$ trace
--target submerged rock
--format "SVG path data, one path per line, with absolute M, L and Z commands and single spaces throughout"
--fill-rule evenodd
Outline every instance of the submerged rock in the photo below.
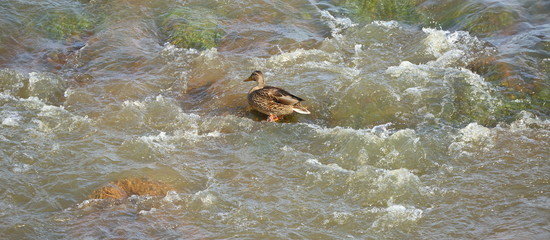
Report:
M 468 64 L 467 68 L 483 77 L 487 81 L 499 86 L 494 94 L 499 98 L 499 103 L 496 108 L 494 114 L 496 119 L 501 120 L 507 119 L 514 120 L 514 116 L 521 111 L 527 109 L 535 111 L 540 111 L 546 113 L 550 110 L 545 106 L 550 99 L 549 89 L 547 81 L 543 77 L 539 77 L 534 74 L 527 77 L 521 75 L 521 70 L 519 66 L 513 64 L 503 57 L 496 55 L 486 55 L 478 58 Z
M 107 185 L 95 190 L 90 196 L 90 198 L 95 199 L 123 199 L 129 197 L 133 195 L 144 196 L 165 196 L 168 191 L 174 190 L 173 187 L 165 183 L 144 178 L 128 178 L 124 179 L 118 180 L 108 183 Z
M 356 14 L 358 18 L 368 21 L 379 20 L 394 20 L 415 23 L 423 22 L 425 18 L 416 8 L 417 0 L 346 0 L 345 5 L 349 7 Z
M 60 10 L 49 12 L 45 14 L 37 20 L 38 22 L 38 26 L 41 30 L 45 32 L 48 37 L 49 38 L 57 40 L 67 40 L 67 38 L 74 36 L 80 39 L 83 35 L 87 35 L 92 29 L 94 25 L 94 22 L 91 16 L 83 12 L 72 9 L 66 10 Z
M 409 23 L 435 27 L 441 27 L 444 29 L 465 30 L 476 35 L 487 36 L 498 34 L 507 34 L 515 31 L 515 27 L 521 18 L 521 14 L 509 4 L 504 4 L 497 1 L 493 2 L 475 2 L 451 0 L 446 2 L 418 0 L 345 0 L 343 5 L 349 9 L 355 14 L 357 18 L 368 21 L 379 20 L 392 20 L 401 21 Z
M 468 19 L 463 28 L 470 32 L 478 34 L 491 35 L 502 30 L 506 30 L 516 24 L 519 18 L 519 14 L 513 11 L 505 9 L 489 9 L 491 10 L 481 12 L 477 14 L 472 14 L 476 16 Z
M 443 29 L 465 30 L 475 35 L 482 36 L 490 36 L 502 33 L 506 34 L 514 31 L 515 26 L 521 18 L 519 11 L 508 4 L 497 1 L 491 2 L 478 2 L 453 0 L 445 3 L 441 3 L 437 1 L 427 1 L 421 5 L 418 9 L 437 22 Z
M 216 47 L 222 38 L 224 33 L 219 26 L 219 21 L 212 11 L 204 8 L 193 8 L 183 7 L 181 8 L 177 8 L 161 17 L 160 22 L 161 30 L 165 36 L 165 40 L 178 47 L 183 48 L 207 49 L 209 48 Z

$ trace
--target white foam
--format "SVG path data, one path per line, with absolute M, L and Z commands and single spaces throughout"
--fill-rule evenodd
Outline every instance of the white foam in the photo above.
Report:
M 57 93 L 65 92 L 65 87 L 66 89 L 67 82 L 59 76 L 52 73 L 46 72 L 42 73 L 32 72 L 29 75 L 29 90 L 33 96 L 37 96 L 46 100 L 51 97 Z
M 291 147 L 286 145 L 282 147 L 281 150 L 287 152 L 291 152 L 295 150 Z
M 477 123 L 471 123 L 459 131 L 461 135 L 461 140 L 465 142 L 476 142 L 487 143 L 492 142 L 492 138 L 491 129 L 488 128 L 480 125 Z
M 143 102 L 139 101 L 131 101 L 127 100 L 122 103 L 123 108 L 124 107 L 136 107 L 143 108 L 144 106 Z
M 198 200 L 204 205 L 207 206 L 211 206 L 217 202 L 217 197 L 210 193 L 206 191 L 200 191 L 196 193 L 195 193 L 193 197 L 193 199 Z
M 65 110 L 63 106 L 56 106 L 48 105 L 44 105 L 43 107 L 42 105 L 41 112 L 37 115 L 42 116 L 51 116 L 57 114 L 61 113 L 59 112 L 65 113 L 69 113 L 69 112 Z
M 305 161 L 307 163 L 314 166 L 319 167 L 325 170 L 343 173 L 349 174 L 354 172 L 353 171 L 345 169 L 334 163 L 326 165 L 321 163 L 316 159 L 309 159 Z
M 138 215 L 149 215 L 154 214 L 157 210 L 156 208 L 152 208 L 148 210 L 140 210 L 138 213 Z
M 520 114 L 520 118 L 515 121 L 510 125 L 510 129 L 513 131 L 519 131 L 527 129 L 531 129 L 532 126 L 534 126 L 548 130 L 550 130 L 550 119 L 542 120 L 537 116 L 530 112 L 525 111 L 521 111 Z
M 376 20 L 378 21 L 373 21 L 371 24 L 373 25 L 380 26 L 384 27 L 388 29 L 399 29 L 401 28 L 401 24 L 398 22 L 394 20 L 386 21 L 380 21 Z
M 168 141 L 184 138 L 188 138 L 190 140 L 197 140 L 203 137 L 220 137 L 221 133 L 217 131 L 205 131 L 205 133 L 199 133 L 201 118 L 199 115 L 191 113 L 185 113 L 177 104 L 173 99 L 168 99 L 158 94 L 155 98 L 148 98 L 142 101 L 125 101 L 122 105 L 124 111 L 129 111 L 133 112 L 136 118 L 154 118 L 158 117 L 159 109 L 163 109 L 170 118 L 162 118 L 161 120 L 174 126 L 182 126 L 178 129 L 184 128 L 186 130 L 176 130 L 169 134 L 162 131 L 156 135 L 145 136 L 140 138 L 146 142 L 151 143 L 167 142 Z M 152 124 L 156 129 L 155 121 Z M 162 127 L 158 130 L 164 130 Z
M 92 206 L 97 203 L 101 202 L 103 200 L 101 199 L 89 199 L 82 201 L 83 202 L 77 204 L 76 207 L 78 209 L 83 209 Z
M 175 137 L 171 136 L 167 136 L 165 132 L 160 132 L 159 134 L 155 135 L 144 136 L 140 136 L 138 139 L 142 142 L 153 148 L 162 152 L 163 152 L 169 151 L 177 149 L 175 145 L 168 143 Z
M 337 223 L 335 224 L 341 225 L 345 224 L 349 219 L 353 217 L 353 214 L 348 212 L 334 212 L 330 214 L 330 219 L 325 219 L 323 222 L 324 225 L 326 225 L 332 222 Z
M 335 17 L 329 12 L 325 10 L 321 10 L 323 11 L 320 11 L 321 15 L 321 19 L 328 25 L 331 30 L 331 33 L 333 37 L 337 38 L 341 38 L 342 36 L 342 32 L 347 29 L 351 27 L 358 25 L 354 23 L 348 18 L 339 18 Z
M 327 127 L 321 126 L 314 124 L 303 124 L 311 128 L 319 134 L 324 135 L 354 135 L 362 137 L 369 136 L 373 136 L 372 131 L 374 129 L 355 129 L 347 127 L 342 127 L 338 126 L 334 127 Z
M 485 100 L 490 101 L 494 104 L 496 100 L 490 93 L 491 93 L 492 89 L 488 82 L 485 81 L 481 76 L 477 74 L 472 72 L 471 70 L 463 68 L 460 68 L 461 73 L 466 76 L 464 77 L 465 81 L 471 86 L 472 86 L 472 92 L 481 100 Z
M 388 138 L 391 134 L 392 132 L 387 128 L 389 127 L 392 125 L 394 125 L 390 122 L 388 123 L 387 123 L 375 126 L 370 130 L 371 133 L 379 137 L 384 138 Z M 402 130 L 401 130 L 397 132 L 404 131 Z
M 301 66 L 308 66 L 311 68 L 318 68 L 324 64 L 338 61 L 339 57 L 338 53 L 330 53 L 317 49 L 310 49 L 306 50 L 301 48 L 299 48 L 289 52 L 285 52 L 275 55 L 274 55 L 267 59 L 263 58 L 253 58 L 253 63 L 257 69 L 268 68 L 272 69 L 277 68 L 299 64 Z M 269 72 L 265 73 L 269 75 Z
M 487 151 L 494 147 L 494 134 L 492 130 L 486 127 L 480 125 L 474 122 L 475 123 L 471 123 L 459 131 L 459 135 L 457 140 L 449 145 L 448 149 L 451 154 L 466 155 L 471 155 L 469 148 L 475 147 L 482 151 L 488 152 Z
M 203 60 L 211 61 L 214 60 L 219 60 L 219 54 L 216 48 L 211 48 L 200 52 L 199 56 L 203 58 Z
M 216 138 L 221 136 L 222 134 L 218 131 L 213 131 L 206 134 L 207 137 L 212 137 Z
M 354 51 L 356 55 L 362 52 L 363 51 L 362 47 L 363 49 L 363 45 L 361 44 L 355 44 L 354 49 Z
M 30 110 L 40 110 L 45 104 L 42 100 L 37 97 L 33 96 L 26 98 L 11 97 L 11 100 L 17 101 L 21 103 L 26 108 Z
M 0 84 L 0 89 L 4 89 L 5 92 L 9 94 L 13 94 L 18 92 L 24 85 L 24 81 L 25 77 L 20 73 L 12 69 L 6 68 L 4 69 L 0 69 L 0 78 L 2 78 L 2 82 Z
M 412 72 L 419 79 L 428 79 L 429 77 L 429 73 L 430 67 L 421 64 L 419 65 L 414 64 L 408 61 L 402 61 L 399 66 L 391 66 L 386 69 L 386 73 L 393 77 L 398 78 L 404 76 L 409 76 Z M 406 79 L 410 79 L 408 78 L 403 78 Z
M 162 200 L 166 202 L 174 203 L 175 202 L 180 201 L 182 200 L 179 194 L 175 191 L 168 191 L 166 195 Z
M 65 98 L 68 98 L 75 93 L 75 89 L 69 87 L 69 88 L 66 89 L 63 95 L 64 95 Z
M 158 114 L 159 108 L 165 109 L 171 113 L 169 115 L 171 119 L 162 119 L 173 126 L 177 126 L 174 130 L 166 132 L 167 131 L 162 131 L 138 137 L 137 140 L 147 144 L 148 145 L 157 150 L 166 151 L 174 150 L 181 140 L 185 140 L 191 142 L 196 142 L 206 138 L 214 138 L 223 137 L 222 133 L 217 130 L 208 131 L 206 130 L 201 131 L 203 120 L 199 115 L 191 113 L 185 113 L 172 99 L 168 99 L 160 95 L 153 98 L 148 98 L 142 101 L 126 101 L 122 104 L 123 110 L 128 110 L 134 112 L 135 117 L 140 118 L 146 118 Z M 163 128 L 159 128 L 159 130 L 166 130 Z M 158 126 L 154 125 L 152 126 L 156 128 Z
M 382 141 L 388 139 L 396 139 L 405 137 L 413 139 L 414 143 L 417 143 L 420 139 L 416 136 L 416 132 L 412 129 L 403 129 L 396 131 L 388 129 L 392 124 L 391 122 L 385 124 L 377 125 L 370 129 L 355 129 L 347 127 L 342 127 L 338 126 L 334 127 L 323 127 L 318 125 L 312 124 L 302 124 L 311 128 L 319 134 L 322 135 L 326 135 L 334 137 L 340 136 L 344 137 L 349 136 L 356 136 L 363 139 L 367 141 L 377 142 Z
M 471 35 L 467 32 L 461 31 L 452 32 L 428 28 L 423 28 L 423 30 L 427 35 L 424 41 L 427 52 L 438 59 L 429 63 L 429 65 L 446 66 L 453 66 L 458 61 L 464 62 L 466 63 L 478 56 L 480 52 L 488 48 L 484 46 L 483 42 L 476 37 Z
M 40 78 L 37 72 L 33 72 L 29 73 L 29 86 L 31 89 L 34 88 L 37 83 L 43 79 L 41 78 Z
M 380 216 L 377 220 L 373 222 L 371 226 L 374 228 L 381 229 L 393 228 L 397 225 L 407 222 L 412 222 L 416 221 L 422 217 L 423 211 L 413 206 L 404 205 L 398 204 L 393 204 L 391 198 L 388 202 L 388 207 L 384 208 L 373 208 L 369 210 L 369 212 L 376 213 L 384 213 L 384 215 Z
M 177 55 L 198 54 L 199 52 L 199 50 L 191 48 L 179 48 L 176 46 L 168 42 L 167 41 L 164 45 L 164 47 L 161 52 L 161 55 L 171 55 L 169 56 Z
M 495 89 L 479 75 L 465 68 L 448 67 L 430 63 L 424 64 L 414 64 L 407 61 L 403 61 L 397 66 L 391 66 L 386 69 L 386 73 L 393 77 L 392 81 L 397 81 L 391 85 L 394 85 L 397 91 L 393 92 L 397 101 L 404 99 L 414 104 L 419 104 L 426 105 L 423 103 L 436 97 L 440 98 L 441 102 L 449 102 L 456 98 L 458 91 L 467 92 L 467 104 L 483 107 L 490 112 L 494 110 L 500 103 L 493 93 Z M 466 84 L 456 85 L 456 81 L 464 82 Z M 457 90 L 458 85 L 460 89 Z
M 411 183 L 417 184 L 420 183 L 420 179 L 414 174 L 410 170 L 403 168 L 392 170 L 380 170 L 384 173 L 375 180 L 375 184 L 381 188 L 385 188 L 389 185 L 396 186 L 394 185 L 400 186 L 407 185 Z
M 426 45 L 428 53 L 432 54 L 436 57 L 440 57 L 443 53 L 447 51 L 452 47 L 452 43 L 448 37 L 450 33 L 451 32 L 441 30 L 437 30 L 428 28 L 424 28 L 423 31 L 428 34 L 425 40 L 424 39 L 424 44 Z
M 422 217 L 422 215 L 423 211 L 414 207 L 409 207 L 402 205 L 392 205 L 388 207 L 387 206 L 386 210 L 389 216 L 394 219 L 399 218 L 402 220 L 409 221 L 414 221 Z
M 12 169 L 13 172 L 16 173 L 23 173 L 27 172 L 31 169 L 31 165 L 27 164 L 26 164 L 20 163 L 22 164 L 15 164 L 13 168 Z
M 17 126 L 19 126 L 19 122 L 21 119 L 21 115 L 20 117 L 19 113 L 12 111 L 5 111 L 1 113 L 0 112 L 0 116 L 3 116 L 2 125 L 14 127 Z

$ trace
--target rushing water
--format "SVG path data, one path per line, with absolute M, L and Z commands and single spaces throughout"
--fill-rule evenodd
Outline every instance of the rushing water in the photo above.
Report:
M 0 239 L 425 239 L 550 239 L 550 126 L 548 101 L 550 93 L 550 2 L 531 0 L 412 1 L 423 17 L 418 20 L 390 15 L 380 19 L 366 19 L 351 1 L 277 0 L 204 1 L 6 0 L 0 1 L 0 144 L 1 148 L 0 191 Z M 253 84 L 241 82 L 255 70 L 264 71 L 269 85 L 280 86 L 303 98 L 312 115 L 290 115 L 277 123 L 265 123 L 265 116 L 247 109 L 246 94 Z M 216 47 L 200 49 L 183 48 L 167 42 L 161 20 L 171 9 L 188 7 L 200 17 L 214 21 L 223 34 Z M 129 177 L 144 177 L 169 183 L 176 189 L 163 197 L 135 196 L 117 202 L 89 199 L 89 193 L 111 181 Z M 72 18 L 72 25 L 54 23 Z

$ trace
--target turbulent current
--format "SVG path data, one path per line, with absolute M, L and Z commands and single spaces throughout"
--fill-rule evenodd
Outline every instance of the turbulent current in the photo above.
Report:
M 548 1 L 490 0 L 452 1 L 365 1 L 265 0 L 213 1 L 4 0 L 0 2 L 0 209 L 0 239 L 550 239 L 550 77 L 550 5 Z M 302 98 L 311 115 L 290 114 L 276 123 L 266 122 L 266 116 L 249 108 L 246 97 L 253 83 L 243 81 L 255 70 L 263 71 L 268 85 L 281 87 Z M 147 179 L 170 185 L 168 193 L 157 196 L 137 193 L 117 200 L 92 198 L 93 191 L 121 179 Z

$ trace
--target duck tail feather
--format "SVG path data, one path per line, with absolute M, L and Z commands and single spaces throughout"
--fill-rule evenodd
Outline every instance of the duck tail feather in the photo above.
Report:
M 296 106 L 292 109 L 296 112 L 302 114 L 310 114 L 311 112 L 305 108 L 301 107 L 296 107 Z

